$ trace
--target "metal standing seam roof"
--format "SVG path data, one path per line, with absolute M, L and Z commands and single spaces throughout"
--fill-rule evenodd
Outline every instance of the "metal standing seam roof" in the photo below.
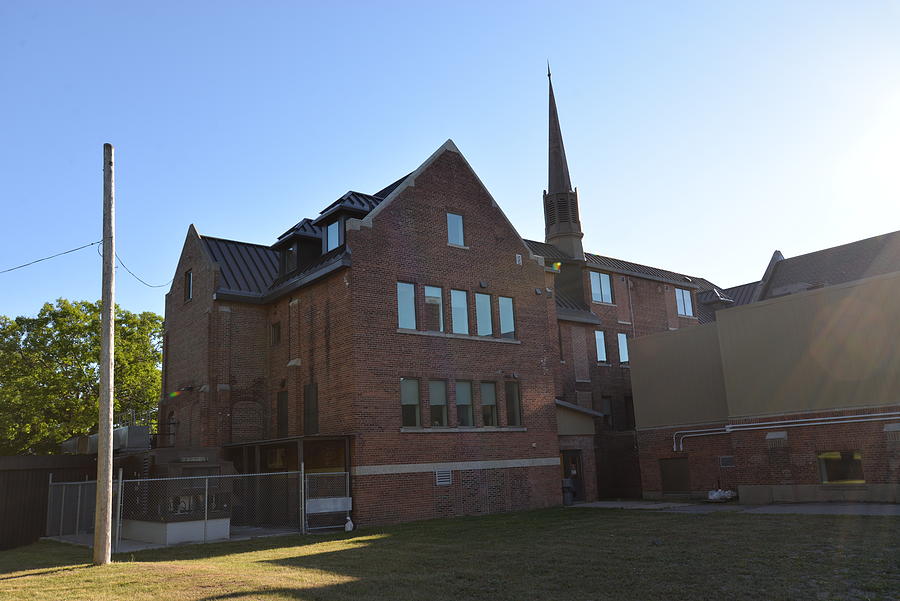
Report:
M 269 247 L 261 245 L 205 236 L 201 236 L 201 240 L 220 269 L 222 279 L 219 288 L 223 290 L 259 294 L 265 293 L 278 275 L 278 253 Z
M 712 304 L 718 302 L 728 303 L 729 306 L 740 306 L 751 302 L 753 294 L 760 282 L 749 283 L 724 289 L 716 288 L 698 293 L 698 302 L 706 304 Z
M 900 231 L 893 232 L 781 260 L 777 262 L 762 294 L 762 298 L 770 298 L 815 287 L 834 285 L 878 275 L 900 271 Z
M 308 218 L 305 218 L 278 237 L 279 242 L 288 236 L 295 233 L 303 236 L 315 238 L 322 238 L 322 229 L 320 226 L 314 225 L 312 220 Z

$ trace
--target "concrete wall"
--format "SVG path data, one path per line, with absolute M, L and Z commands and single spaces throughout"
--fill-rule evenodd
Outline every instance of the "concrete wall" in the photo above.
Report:
M 674 332 L 641 337 L 632 343 L 632 381 L 636 427 L 640 429 L 672 424 L 696 424 L 720 421 L 727 417 L 726 394 L 719 349 L 716 322 Z
M 718 313 L 718 327 L 729 412 L 732 417 L 777 413 L 892 404 L 900 398 L 900 344 L 900 272 L 853 283 L 819 289 L 731 309 Z

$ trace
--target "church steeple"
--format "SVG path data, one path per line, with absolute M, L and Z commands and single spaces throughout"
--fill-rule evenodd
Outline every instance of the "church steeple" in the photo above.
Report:
M 549 103 L 548 188 L 543 195 L 545 218 L 545 241 L 556 246 L 574 258 L 584 260 L 584 255 L 581 240 L 583 236 L 580 225 L 577 190 L 572 188 L 562 137 L 550 71 L 548 63 Z

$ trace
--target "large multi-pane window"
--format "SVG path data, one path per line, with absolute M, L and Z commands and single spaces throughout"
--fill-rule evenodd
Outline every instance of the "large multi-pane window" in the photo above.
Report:
M 428 384 L 429 396 L 428 401 L 430 406 L 431 418 L 431 425 L 439 427 L 447 426 L 447 382 L 443 380 L 429 380 Z
M 595 272 L 591 271 L 590 274 L 592 300 L 595 302 L 612 303 L 613 300 L 610 274 Z
M 600 362 L 607 362 L 607 357 L 604 332 L 602 331 L 595 331 L 595 338 L 597 361 Z
M 513 298 L 500 296 L 498 300 L 499 304 L 500 330 L 501 337 L 508 338 L 515 338 L 515 322 L 513 302 Z
M 463 216 L 451 213 L 447 213 L 448 241 L 449 244 L 460 246 L 464 246 Z
M 340 221 L 336 221 L 329 224 L 326 229 L 326 252 L 337 248 L 340 244 Z
M 482 293 L 475 293 L 476 324 L 477 330 L 477 335 L 482 336 L 491 336 L 493 332 L 491 305 L 491 295 Z
M 687 316 L 691 317 L 694 316 L 690 290 L 678 288 L 675 288 L 676 301 L 678 314 L 682 316 Z
M 402 426 L 415 427 L 420 426 L 420 410 L 419 387 L 419 380 L 408 378 L 401 378 L 400 383 L 400 391 L 402 415 Z
M 433 286 L 424 286 L 425 300 L 425 330 L 444 332 L 442 298 L 442 288 Z
M 483 421 L 483 426 L 497 426 L 496 393 L 496 384 L 493 382 L 482 382 L 480 385 L 480 392 Z
M 619 358 L 621 363 L 629 363 L 628 343 L 628 339 L 626 333 L 618 333 Z
M 414 284 L 401 282 L 397 282 L 397 289 L 398 319 L 398 327 L 406 329 L 416 329 L 415 290 Z
M 452 325 L 452 332 L 459 334 L 469 334 L 468 317 L 467 292 L 463 290 L 451 290 L 450 294 Z
M 506 381 L 505 386 L 507 426 L 521 426 L 522 422 L 519 383 L 516 381 Z
M 457 422 L 459 426 L 473 426 L 474 422 L 472 404 L 472 383 L 468 381 L 457 381 L 455 385 L 457 413 Z

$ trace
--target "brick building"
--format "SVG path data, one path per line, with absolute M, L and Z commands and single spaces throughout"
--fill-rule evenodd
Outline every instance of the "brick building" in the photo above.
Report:
M 634 345 L 634 390 L 644 496 L 655 499 L 667 494 L 702 496 L 718 487 L 736 490 L 743 502 L 851 500 L 900 502 L 900 353 L 896 344 L 900 329 L 900 231 L 787 259 L 776 250 L 760 281 L 725 290 L 711 290 L 700 295 L 700 302 L 716 310 L 716 322 L 686 331 L 644 337 Z
M 548 506 L 561 503 L 561 478 L 571 477 L 579 499 L 641 494 L 629 375 L 628 340 L 647 334 L 692 326 L 705 319 L 696 295 L 714 288 L 705 280 L 582 251 L 577 191 L 571 185 L 551 83 L 548 190 L 544 194 L 546 241 L 523 241 L 452 141 L 448 141 L 416 170 L 373 195 L 349 191 L 312 219 L 303 219 L 268 246 L 202 236 L 191 225 L 166 303 L 161 421 L 168 427 L 168 443 L 178 448 L 220 447 L 240 472 L 294 470 L 303 462 L 308 471 L 350 470 L 355 520 L 370 523 Z

